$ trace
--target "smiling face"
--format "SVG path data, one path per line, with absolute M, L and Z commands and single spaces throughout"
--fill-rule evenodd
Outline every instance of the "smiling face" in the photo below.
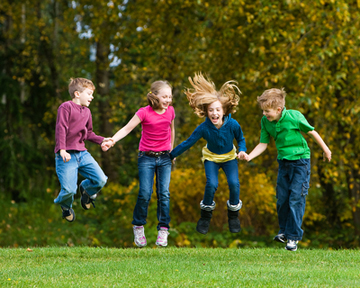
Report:
M 169 87 L 163 87 L 163 88 L 159 90 L 159 92 L 156 96 L 159 100 L 159 109 L 158 107 L 155 111 L 159 113 L 163 113 L 167 110 L 170 105 L 172 101 L 172 89 Z
M 207 109 L 207 116 L 216 127 L 219 128 L 222 126 L 223 122 L 224 111 L 223 108 L 222 103 L 218 100 L 209 105 Z
M 263 110 L 263 114 L 270 122 L 274 121 L 278 121 L 281 117 L 281 113 L 282 111 L 281 107 L 277 107 L 276 109 L 272 108 L 266 108 Z
M 75 97 L 73 98 L 73 102 L 79 105 L 88 107 L 93 99 L 94 98 L 93 95 L 94 90 L 87 88 L 81 92 L 77 91 L 74 92 Z

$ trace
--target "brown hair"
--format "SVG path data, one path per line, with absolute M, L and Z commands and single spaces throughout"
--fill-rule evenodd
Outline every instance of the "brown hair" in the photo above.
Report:
M 257 102 L 261 108 L 262 110 L 269 108 L 275 109 L 278 107 L 284 108 L 285 105 L 285 101 L 286 93 L 284 88 L 279 89 L 275 88 L 270 88 L 272 89 L 265 90 L 262 95 L 257 97 Z
M 166 87 L 172 88 L 169 82 L 164 80 L 158 80 L 160 81 L 156 81 L 151 84 L 150 92 L 147 95 L 148 104 L 154 109 L 158 109 L 159 107 L 159 99 L 157 96 L 160 90 L 165 87 L 168 86 Z
M 223 108 L 225 117 L 232 113 L 236 112 L 235 108 L 238 104 L 240 100 L 238 94 L 242 94 L 241 93 L 240 89 L 236 86 L 237 82 L 233 81 L 229 81 L 224 84 L 219 91 L 217 91 L 214 83 L 210 80 L 205 78 L 200 71 L 200 73 L 196 73 L 192 80 L 191 76 L 188 78 L 193 88 L 187 88 L 184 92 L 189 100 L 189 104 L 194 110 L 196 114 L 200 117 L 207 116 L 207 110 L 209 105 L 218 100 L 222 103 Z
M 88 88 L 94 91 L 95 89 L 95 87 L 92 81 L 85 78 L 70 78 L 70 82 L 68 86 L 68 90 L 71 97 L 74 98 L 75 98 L 75 91 L 82 92 L 87 88 Z

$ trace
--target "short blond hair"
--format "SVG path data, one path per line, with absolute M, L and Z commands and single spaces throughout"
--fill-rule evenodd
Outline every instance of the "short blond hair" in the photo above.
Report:
M 279 89 L 277 88 L 270 88 L 272 89 L 265 90 L 262 95 L 257 97 L 257 102 L 261 108 L 263 110 L 268 108 L 277 109 L 275 108 L 280 107 L 283 109 L 285 106 L 285 101 L 286 93 L 284 88 Z
M 165 80 L 158 80 L 160 81 L 156 81 L 151 84 L 150 92 L 147 95 L 147 99 L 148 103 L 152 108 L 156 110 L 157 109 L 160 107 L 160 102 L 158 97 L 157 96 L 160 90 L 165 87 L 169 87 L 171 90 L 172 88 L 169 82 Z
M 240 100 L 239 94 L 241 94 L 240 89 L 236 86 L 237 82 L 231 80 L 227 82 L 221 87 L 220 91 L 217 91 L 215 85 L 211 80 L 204 77 L 201 72 L 195 74 L 194 78 L 188 77 L 189 81 L 193 88 L 188 88 L 184 91 L 189 101 L 189 105 L 193 108 L 195 112 L 199 117 L 203 117 L 207 116 L 207 110 L 209 105 L 219 100 L 222 104 L 225 116 L 227 116 L 231 113 L 235 113 L 236 112 L 235 108 L 238 104 Z
M 75 98 L 75 91 L 82 92 L 87 88 L 88 88 L 94 91 L 95 89 L 95 87 L 92 81 L 88 79 L 84 78 L 70 78 L 70 82 L 68 86 L 68 89 L 69 93 L 72 98 Z

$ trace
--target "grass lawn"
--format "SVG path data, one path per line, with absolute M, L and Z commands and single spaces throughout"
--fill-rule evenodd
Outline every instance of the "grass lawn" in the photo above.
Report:
M 295 252 L 286 251 L 279 243 L 279 248 L 214 249 L 206 248 L 177 248 L 173 247 L 161 248 L 133 248 L 126 249 L 77 247 L 65 248 L 34 248 L 0 249 L 0 287 L 360 287 L 360 250 L 321 250 L 299 249 Z

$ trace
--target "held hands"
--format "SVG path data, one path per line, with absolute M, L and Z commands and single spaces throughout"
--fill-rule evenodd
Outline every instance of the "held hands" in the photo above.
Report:
M 242 151 L 240 152 L 239 152 L 237 156 L 239 160 L 244 160 L 249 161 L 249 156 L 246 152 Z
M 109 150 L 109 149 L 115 145 L 115 141 L 111 138 L 104 138 L 104 139 L 101 145 L 101 148 L 104 152 Z

